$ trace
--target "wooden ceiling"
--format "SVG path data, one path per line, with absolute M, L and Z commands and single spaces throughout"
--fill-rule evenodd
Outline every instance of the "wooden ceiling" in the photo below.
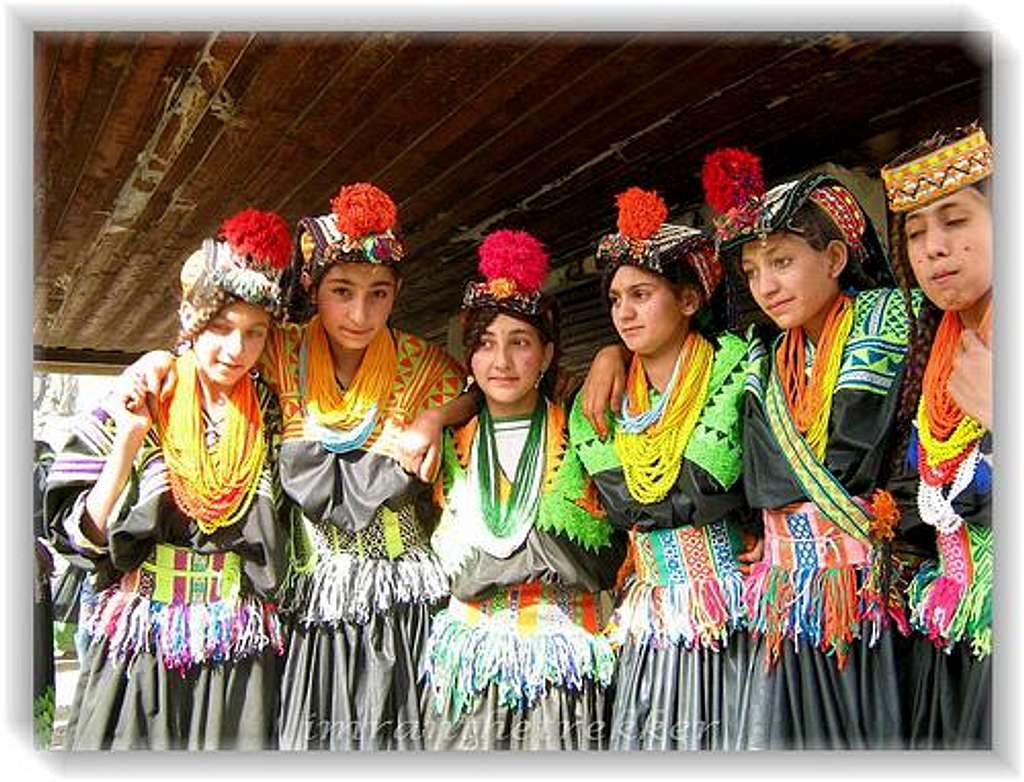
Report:
M 37 33 L 34 82 L 36 244 L 33 335 L 37 360 L 119 362 L 143 350 L 169 345 L 175 336 L 180 262 L 233 211 L 249 206 L 277 210 L 290 221 L 326 211 L 340 184 L 371 180 L 395 197 L 408 254 L 395 324 L 443 342 L 482 235 L 498 227 L 527 228 L 548 245 L 567 317 L 564 326 L 570 366 L 583 362 L 593 342 L 610 331 L 586 263 L 600 234 L 614 225 L 614 194 L 632 184 L 659 189 L 675 214 L 700 203 L 699 169 L 704 154 L 721 145 L 743 145 L 761 154 L 769 183 L 827 161 L 875 175 L 882 161 L 934 130 L 989 115 L 990 37 L 941 33 L 497 34 L 115 33 Z

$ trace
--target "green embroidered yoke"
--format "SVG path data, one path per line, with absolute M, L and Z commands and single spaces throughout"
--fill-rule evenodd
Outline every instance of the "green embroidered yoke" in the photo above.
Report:
M 563 536 L 586 549 L 596 551 L 609 545 L 612 529 L 597 501 L 593 486 L 574 449 L 568 446 L 564 409 L 560 405 L 548 403 L 547 432 L 543 449 L 545 463 L 541 498 L 534 527 L 539 530 Z M 442 466 L 439 484 L 444 496 L 436 498 L 443 504 L 454 494 L 474 489 L 466 485 L 469 478 L 467 467 L 472 443 L 478 431 L 476 418 L 456 432 L 446 431 L 443 445 Z M 442 517 L 442 525 L 451 511 L 458 512 L 453 508 Z
M 684 458 L 697 465 L 713 477 L 725 489 L 730 488 L 740 476 L 742 463 L 741 420 L 745 359 L 747 348 L 745 341 L 733 334 L 726 333 L 719 336 L 709 386 L 708 397 L 684 451 Z M 614 448 L 612 435 L 602 442 L 582 411 L 582 399 L 577 396 L 570 418 L 570 440 L 584 469 L 591 475 L 622 468 Z M 614 433 L 615 421 L 609 413 L 609 431 Z

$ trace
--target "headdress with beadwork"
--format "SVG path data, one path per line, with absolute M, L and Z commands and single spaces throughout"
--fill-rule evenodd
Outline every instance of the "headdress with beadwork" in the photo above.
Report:
M 325 215 L 302 218 L 298 224 L 296 255 L 303 271 L 312 274 L 337 262 L 361 262 L 393 267 L 397 267 L 403 258 L 404 248 L 397 234 L 397 207 L 388 194 L 370 183 L 358 183 L 341 187 L 337 195 L 331 202 L 332 212 Z
M 181 270 L 182 300 L 179 309 L 182 341 L 189 341 L 199 334 L 222 307 L 234 300 L 242 301 L 268 310 L 273 317 L 280 317 L 283 307 L 281 284 L 282 276 L 287 268 L 292 244 L 287 222 L 278 214 L 249 208 L 225 220 L 219 230 L 218 238 L 204 240 L 202 246 L 185 261 Z
M 760 158 L 747 150 L 724 148 L 707 155 L 703 164 L 702 181 L 706 201 L 714 213 L 715 237 L 720 251 L 726 251 L 781 230 L 800 233 L 790 222 L 798 210 L 809 201 L 817 205 L 836 227 L 850 251 L 852 260 L 861 264 L 865 272 L 881 285 L 892 279 L 886 254 L 875 227 L 852 192 L 837 177 L 824 173 L 812 173 L 765 190 Z
M 617 231 L 601 237 L 596 252 L 597 261 L 609 270 L 622 265 L 631 265 L 664 275 L 670 264 L 686 262 L 693 268 L 700 282 L 705 298 L 710 299 L 723 275 L 713 238 L 707 233 L 696 228 L 664 222 L 668 212 L 667 206 L 657 193 L 633 186 L 615 197 L 618 208 Z
M 526 231 L 501 229 L 487 235 L 478 250 L 479 261 L 478 270 L 485 277 L 484 281 L 470 281 L 464 290 L 463 309 L 475 309 L 490 307 L 516 315 L 537 316 L 542 309 L 543 297 L 541 290 L 549 269 L 549 257 L 540 241 Z
M 993 170 L 992 148 L 982 128 L 976 122 L 946 134 L 937 133 L 912 149 L 900 155 L 880 170 L 889 208 L 897 214 L 918 209 L 990 176 Z

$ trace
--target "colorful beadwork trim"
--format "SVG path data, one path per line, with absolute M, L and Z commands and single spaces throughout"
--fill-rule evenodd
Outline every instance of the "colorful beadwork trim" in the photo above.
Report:
M 992 149 L 982 129 L 978 128 L 975 132 L 901 165 L 882 168 L 881 173 L 890 209 L 894 212 L 904 212 L 917 209 L 960 189 L 990 176 L 993 170 Z
M 500 703 L 520 711 L 530 708 L 551 686 L 579 692 L 588 678 L 602 688 L 610 684 L 615 664 L 614 654 L 606 639 L 597 633 L 603 621 L 600 595 L 537 582 L 532 582 L 501 590 L 485 601 L 463 602 L 453 597 L 448 607 L 437 616 L 425 652 L 425 680 L 432 691 L 435 711 L 453 723 L 471 710 L 476 698 L 492 684 L 497 684 Z
M 680 643 L 687 649 L 702 648 L 717 650 L 725 643 L 729 633 L 743 625 L 745 614 L 743 599 L 743 578 L 737 563 L 734 544 L 726 521 L 719 520 L 698 528 L 688 526 L 672 529 L 630 533 L 635 570 L 635 577 L 627 583 L 624 595 L 603 632 L 617 648 L 630 637 L 637 642 L 661 648 Z

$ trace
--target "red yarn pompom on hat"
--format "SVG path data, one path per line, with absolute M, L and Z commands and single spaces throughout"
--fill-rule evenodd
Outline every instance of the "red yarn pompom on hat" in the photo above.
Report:
M 288 225 L 284 218 L 275 213 L 248 208 L 226 219 L 220 227 L 220 234 L 234 252 L 241 256 L 248 256 L 256 262 L 277 269 L 285 268 L 289 264 L 292 248 L 292 243 Z
M 637 187 L 631 187 L 616 196 L 616 202 L 619 210 L 617 226 L 620 233 L 632 239 L 645 240 L 654 235 L 661 226 L 668 214 L 668 209 L 662 198 L 653 191 L 646 191 Z
M 361 238 L 370 234 L 379 234 L 393 228 L 397 218 L 397 207 L 389 195 L 370 183 L 357 183 L 342 187 L 337 195 L 331 202 L 332 209 L 339 231 L 352 238 Z
M 760 158 L 747 150 L 732 148 L 722 148 L 706 156 L 702 168 L 702 180 L 706 201 L 716 213 L 724 214 L 733 209 L 747 205 L 752 198 L 761 198 L 765 192 L 763 175 Z
M 540 241 L 527 232 L 519 230 L 502 229 L 493 232 L 486 237 L 479 247 L 479 270 L 489 281 L 502 278 L 515 280 L 519 291 L 529 293 L 540 289 L 547 275 L 549 266 L 549 257 Z

